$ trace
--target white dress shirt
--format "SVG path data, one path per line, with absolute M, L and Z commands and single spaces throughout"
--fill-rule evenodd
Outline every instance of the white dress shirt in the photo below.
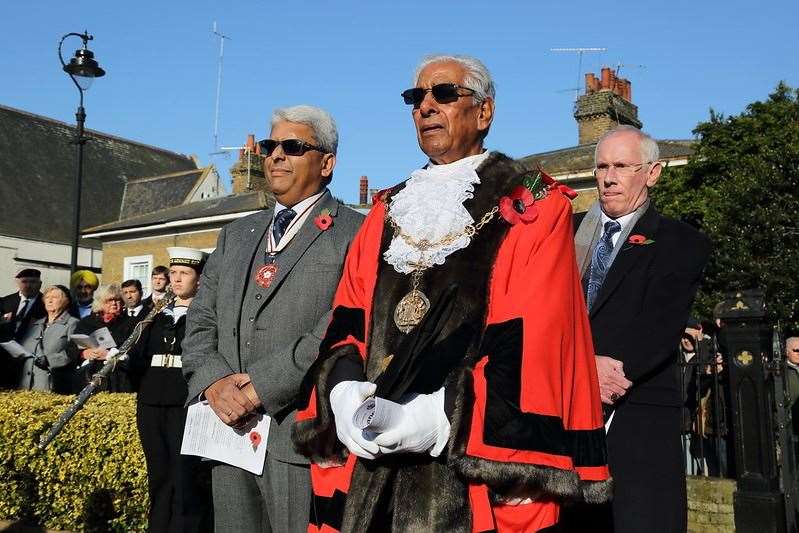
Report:
M 272 244 L 271 249 L 276 252 L 278 252 L 285 248 L 299 231 L 314 209 L 307 209 L 329 191 L 325 188 L 324 190 L 303 200 L 296 204 L 291 208 L 296 214 L 295 218 L 291 221 L 286 231 L 282 237 L 279 243 L 274 243 L 273 238 L 272 229 L 276 215 L 281 211 L 287 208 L 278 202 L 275 203 L 272 221 L 268 229 L 269 240 Z
M 607 215 L 603 212 L 601 212 L 601 221 L 604 234 L 604 227 L 605 223 L 614 220 L 620 224 L 620 231 L 616 232 L 612 237 L 612 242 L 615 249 L 615 247 L 620 235 L 624 233 L 627 227 L 631 222 L 636 212 L 637 211 L 632 212 L 617 218 L 613 219 Z

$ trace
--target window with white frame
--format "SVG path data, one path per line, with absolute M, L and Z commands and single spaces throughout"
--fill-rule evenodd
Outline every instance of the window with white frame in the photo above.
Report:
M 142 286 L 144 296 L 149 295 L 150 291 L 151 273 L 153 266 L 153 255 L 143 255 L 141 256 L 124 257 L 124 280 L 135 279 L 139 280 Z

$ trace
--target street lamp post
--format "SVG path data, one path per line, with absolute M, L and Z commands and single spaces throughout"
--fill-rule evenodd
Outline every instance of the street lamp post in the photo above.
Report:
M 80 211 L 83 164 L 83 147 L 87 140 L 84 136 L 84 126 L 86 115 L 83 105 L 84 92 L 90 87 L 93 79 L 104 76 L 105 72 L 94 58 L 94 54 L 87 48 L 87 42 L 94 39 L 86 31 L 82 34 L 76 33 L 68 33 L 61 38 L 58 48 L 58 54 L 64 71 L 68 74 L 80 93 L 80 101 L 76 114 L 77 125 L 76 136 L 73 142 L 77 147 L 77 153 L 76 172 L 74 186 L 74 216 L 73 233 L 70 268 L 70 272 L 73 273 L 78 270 L 77 261 L 80 232 Z M 71 36 L 75 36 L 81 38 L 83 42 L 82 48 L 78 49 L 70 60 L 69 64 L 65 63 L 62 54 L 62 46 L 65 39 Z

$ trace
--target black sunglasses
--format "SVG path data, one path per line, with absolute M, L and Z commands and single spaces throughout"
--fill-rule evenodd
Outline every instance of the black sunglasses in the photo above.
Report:
M 427 92 L 431 92 L 437 103 L 451 103 L 463 96 L 470 96 L 474 94 L 476 90 L 453 83 L 443 83 L 435 85 L 428 89 L 418 87 L 405 90 L 401 94 L 404 100 L 405 104 L 410 105 L 419 106 L 424 99 Z M 460 93 L 459 90 L 470 91 L 465 94 Z
M 326 154 L 324 149 L 306 142 L 299 139 L 287 139 L 280 141 L 270 139 L 266 139 L 258 142 L 261 150 L 261 154 L 267 157 L 271 155 L 278 145 L 280 145 L 284 153 L 289 156 L 302 156 L 308 151 L 315 150 Z

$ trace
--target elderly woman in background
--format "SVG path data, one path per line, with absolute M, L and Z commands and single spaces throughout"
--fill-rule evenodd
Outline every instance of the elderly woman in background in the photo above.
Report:
M 78 320 L 69 314 L 71 297 L 68 289 L 61 285 L 54 285 L 46 288 L 43 293 L 43 300 L 47 316 L 32 321 L 19 343 L 30 355 L 24 360 L 18 389 L 48 391 L 66 394 L 70 392 L 71 373 L 72 365 L 66 349 L 69 342 L 69 336 L 75 329 Z
M 74 334 L 89 334 L 107 327 L 117 347 L 122 345 L 132 331 L 133 324 L 122 312 L 124 306 L 122 292 L 119 285 L 115 284 L 99 287 L 95 292 L 91 314 L 81 319 L 75 328 Z M 69 344 L 68 350 L 72 360 L 80 365 L 75 377 L 73 391 L 78 392 L 88 383 L 92 375 L 101 369 L 109 354 L 109 350 L 101 347 L 93 348 L 81 348 L 74 341 Z M 133 392 L 134 388 L 128 372 L 127 361 L 118 363 L 118 368 L 112 373 L 103 389 L 112 392 Z

